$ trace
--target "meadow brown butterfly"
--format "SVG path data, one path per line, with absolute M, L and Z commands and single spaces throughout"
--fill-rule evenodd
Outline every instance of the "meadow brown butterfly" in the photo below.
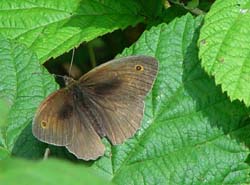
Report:
M 143 115 L 144 107 L 144 101 L 145 97 L 150 90 L 156 77 L 158 69 L 158 63 L 155 58 L 147 56 L 131 56 L 123 58 L 112 60 L 93 69 L 84 75 L 77 81 L 72 79 L 66 87 L 56 91 L 47 97 L 40 105 L 34 117 L 32 129 L 34 136 L 40 140 L 47 143 L 59 146 L 64 146 L 78 158 L 86 160 L 92 160 L 104 155 L 105 147 L 101 140 L 102 137 L 107 137 L 112 144 L 114 145 L 123 143 L 126 139 L 132 137 L 140 126 Z

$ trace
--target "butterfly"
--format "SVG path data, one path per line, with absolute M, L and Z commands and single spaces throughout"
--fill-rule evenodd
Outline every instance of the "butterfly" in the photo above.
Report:
M 144 110 L 144 99 L 152 87 L 156 77 L 158 69 L 158 63 L 155 58 L 147 56 L 131 56 L 112 60 L 93 69 L 84 75 L 78 81 L 71 79 L 67 86 L 54 92 L 43 101 L 38 108 L 35 114 L 32 125 L 32 131 L 34 136 L 41 141 L 54 145 L 60 146 L 64 146 L 79 159 L 88 160 L 93 160 L 103 155 L 105 151 L 105 147 L 101 140 L 105 136 L 114 145 L 121 144 L 127 139 L 133 136 L 140 127 Z

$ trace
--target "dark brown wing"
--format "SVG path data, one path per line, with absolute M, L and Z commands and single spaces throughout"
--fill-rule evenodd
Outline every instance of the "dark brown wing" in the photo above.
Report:
M 150 90 L 157 74 L 158 64 L 154 57 L 135 56 L 133 57 L 129 57 L 113 60 L 94 69 L 82 77 L 78 82 L 83 91 L 87 93 L 92 105 L 92 110 L 96 116 L 96 121 L 94 127 L 100 135 L 108 137 L 112 144 L 117 144 L 121 143 L 126 139 L 132 136 L 140 126 L 141 120 L 143 116 L 144 102 L 145 96 Z
M 121 95 L 117 98 L 123 97 L 121 98 L 129 98 L 133 96 L 145 96 L 151 88 L 156 76 L 158 69 L 158 63 L 156 59 L 152 57 L 146 56 L 130 56 L 132 57 L 127 57 L 110 61 L 99 66 L 95 68 L 86 74 L 81 77 L 79 81 L 82 85 L 91 89 L 92 93 L 102 96 L 115 98 L 118 96 L 113 96 L 115 93 Z
M 74 154 L 79 158 L 84 160 L 95 159 L 100 156 L 104 154 L 105 149 L 102 143 L 100 138 L 94 129 L 92 125 L 92 118 L 88 116 L 88 114 L 84 112 L 82 108 L 81 109 L 82 104 L 74 100 L 73 93 L 74 95 L 73 89 L 67 88 L 59 90 L 52 94 L 40 105 L 33 121 L 33 134 L 40 140 L 47 143 L 56 145 L 61 146 L 66 146 L 68 150 Z
M 64 89 L 62 89 L 53 93 L 42 102 L 37 111 L 34 118 L 32 127 L 33 135 L 42 141 L 48 143 L 60 146 L 64 146 L 70 143 L 72 139 L 72 135 L 73 125 L 72 126 L 73 104 L 72 99 L 70 96 L 69 92 Z

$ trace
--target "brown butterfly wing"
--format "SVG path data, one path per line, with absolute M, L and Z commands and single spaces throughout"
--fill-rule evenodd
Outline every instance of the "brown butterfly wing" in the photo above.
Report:
M 150 90 L 157 74 L 158 64 L 154 57 L 136 56 L 134 57 L 128 57 L 111 61 L 96 68 L 85 75 L 78 81 L 79 85 L 82 89 L 82 91 L 87 92 L 92 109 L 95 113 L 96 117 L 96 121 L 94 127 L 97 132 L 102 136 L 107 136 L 110 141 L 114 144 L 122 143 L 124 140 L 134 135 L 136 131 L 140 126 L 141 120 L 143 116 L 144 102 L 145 96 Z
M 62 89 L 53 93 L 42 102 L 37 111 L 34 118 L 32 127 L 33 135 L 41 141 L 60 146 L 64 146 L 70 143 L 72 139 L 72 132 L 73 128 L 72 121 L 73 121 L 71 116 L 68 116 L 73 114 L 73 103 L 70 97 L 70 93 L 64 89 Z M 66 113 L 68 115 L 65 117 Z
M 84 109 L 81 108 L 82 104 L 77 101 L 73 96 L 75 92 L 74 93 L 74 89 L 68 88 L 63 89 L 59 90 L 52 94 L 40 105 L 33 121 L 33 128 L 32 126 L 33 135 L 43 142 L 60 146 L 66 146 L 68 150 L 74 154 L 79 158 L 87 160 L 91 159 L 95 159 L 103 154 L 105 149 L 102 143 L 100 138 L 92 126 L 93 121 L 91 117 L 83 111 Z
M 105 150 L 105 146 L 102 143 L 100 137 L 95 130 L 93 126 L 94 124 L 95 126 L 95 115 L 91 114 L 93 113 L 89 103 L 89 99 L 85 96 L 84 97 L 85 93 L 81 93 L 80 92 L 73 87 L 73 93 L 79 93 L 77 96 L 73 95 L 75 104 L 75 114 L 73 124 L 73 133 L 72 142 L 65 147 L 69 150 L 69 151 L 73 153 L 79 158 L 87 160 L 92 160 L 98 158 L 98 157 L 103 155 Z M 76 88 L 77 89 L 79 88 L 75 86 Z
M 112 143 L 113 144 L 118 144 L 122 143 L 128 138 L 132 137 L 140 126 L 141 120 L 143 115 L 144 105 L 143 101 L 135 100 L 134 101 L 127 104 L 108 100 L 107 99 L 95 98 L 96 99 L 92 100 L 93 107 L 97 110 L 95 115 L 99 118 L 100 121 L 96 122 L 97 126 L 95 126 L 97 132 L 102 136 L 107 136 Z M 110 103 L 112 105 L 109 107 Z

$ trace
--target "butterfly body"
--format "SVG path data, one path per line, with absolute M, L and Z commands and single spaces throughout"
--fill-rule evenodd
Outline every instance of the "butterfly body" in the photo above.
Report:
M 79 158 L 86 160 L 95 159 L 104 154 L 105 148 L 101 141 L 101 137 L 107 137 L 112 144 L 119 144 L 128 138 L 132 137 L 140 126 L 141 120 L 143 116 L 144 106 L 144 98 L 151 88 L 155 79 L 157 73 L 158 67 L 157 61 L 153 57 L 141 56 L 135 56 L 113 60 L 97 67 L 81 77 L 78 81 L 70 80 L 68 86 L 53 93 L 42 102 L 37 111 L 33 123 L 33 134 L 40 140 L 44 142 L 60 146 L 66 146 L 67 149 Z

